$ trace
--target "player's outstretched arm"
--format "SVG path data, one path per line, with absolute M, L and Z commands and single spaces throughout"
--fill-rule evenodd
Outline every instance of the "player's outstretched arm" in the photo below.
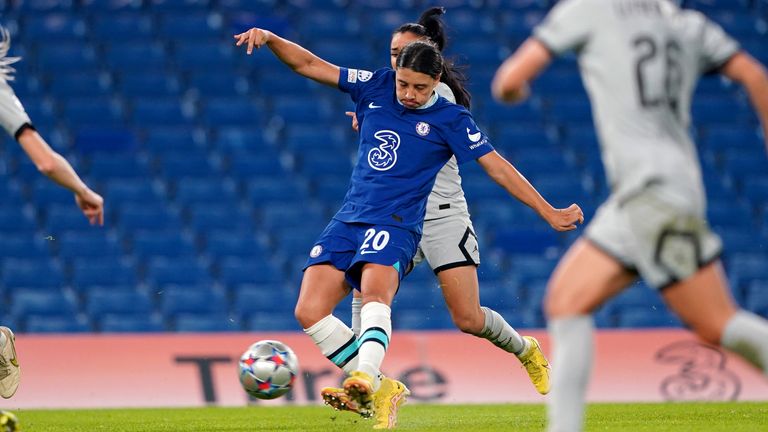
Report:
M 18 135 L 18 141 L 39 171 L 55 182 L 73 192 L 75 196 L 75 201 L 91 224 L 103 225 L 104 220 L 103 207 L 103 198 L 88 188 L 65 158 L 53 150 L 34 129 L 26 128 Z
M 282 61 L 288 65 L 292 70 L 301 75 L 326 85 L 338 87 L 339 67 L 320 58 L 301 46 L 278 36 L 267 30 L 252 28 L 248 31 L 233 36 L 236 41 L 236 46 L 245 45 L 247 54 L 252 54 L 254 47 L 259 48 L 265 45 Z
M 568 231 L 576 229 L 576 223 L 582 223 L 584 219 L 582 209 L 576 204 L 572 204 L 566 209 L 557 209 L 551 206 L 515 167 L 495 151 L 492 151 L 479 158 L 478 162 L 490 177 L 509 192 L 513 196 L 533 209 L 557 231 Z
M 749 96 L 750 100 L 756 111 L 761 122 L 766 143 L 766 149 L 768 152 L 768 74 L 764 66 L 748 54 L 742 51 L 733 56 L 723 67 L 720 71 L 727 77 L 743 85 Z
M 529 38 L 499 67 L 492 82 L 491 89 L 493 96 L 499 101 L 512 103 L 521 102 L 527 98 L 529 94 L 528 83 L 538 75 L 551 61 L 552 57 L 548 49 L 540 42 L 534 38 Z

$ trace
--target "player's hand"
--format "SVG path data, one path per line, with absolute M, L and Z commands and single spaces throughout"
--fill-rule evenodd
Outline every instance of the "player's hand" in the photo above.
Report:
M 359 131 L 359 126 L 358 121 L 356 115 L 356 114 L 357 113 L 348 111 L 344 113 L 346 114 L 346 115 L 352 118 L 352 122 L 351 126 L 353 130 L 358 131 Z
M 88 219 L 90 224 L 93 225 L 97 224 L 102 227 L 104 223 L 104 212 L 103 205 L 104 201 L 102 197 L 88 188 L 85 189 L 75 195 L 75 201 L 84 214 Z
M 246 43 L 248 47 L 246 51 L 248 55 L 252 54 L 254 47 L 259 48 L 268 42 L 270 34 L 268 31 L 257 28 L 254 27 L 247 31 L 233 36 L 237 41 L 235 46 L 240 46 Z
M 576 223 L 581 224 L 584 220 L 583 210 L 576 204 L 571 204 L 568 208 L 562 209 L 553 209 L 553 211 L 546 215 L 545 219 L 556 231 L 570 231 L 577 228 Z

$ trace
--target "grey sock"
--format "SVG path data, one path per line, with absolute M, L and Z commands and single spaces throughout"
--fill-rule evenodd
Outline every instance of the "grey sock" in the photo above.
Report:
M 762 370 L 764 374 L 768 376 L 768 321 L 763 318 L 745 310 L 739 310 L 727 323 L 721 338 L 721 345 L 726 348 L 738 354 L 753 365 Z
M 485 307 L 481 307 L 485 315 L 485 321 L 483 329 L 478 336 L 487 339 L 496 346 L 508 352 L 519 355 L 524 351 L 526 344 L 518 332 L 508 324 L 500 314 L 489 308 Z
M 553 347 L 551 392 L 548 399 L 548 432 L 572 432 L 581 431 L 584 426 L 585 398 L 592 367 L 594 346 L 594 323 L 591 315 L 580 315 L 571 317 L 550 320 L 548 327 Z

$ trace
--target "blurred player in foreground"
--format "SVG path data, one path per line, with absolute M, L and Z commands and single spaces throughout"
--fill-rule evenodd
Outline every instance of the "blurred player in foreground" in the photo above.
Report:
M 298 74 L 349 93 L 356 105 L 357 116 L 361 119 L 358 158 L 344 203 L 312 248 L 305 270 L 295 313 L 298 321 L 326 357 L 350 375 L 344 382 L 344 392 L 363 414 L 394 408 L 387 425 L 375 424 L 376 429 L 394 427 L 399 400 L 408 395 L 397 381 L 380 377 L 380 370 L 391 336 L 391 302 L 414 255 L 420 239 L 427 201 L 437 174 L 453 154 L 459 163 L 477 160 L 490 176 L 514 196 L 537 211 L 554 229 L 573 230 L 584 216 L 577 204 L 561 211 L 550 206 L 515 168 L 494 151 L 487 137 L 477 126 L 467 110 L 440 97 L 435 93 L 443 68 L 442 55 L 433 44 L 416 40 L 402 49 L 397 58 L 396 71 L 388 68 L 372 72 L 337 67 L 319 58 L 302 47 L 261 29 L 254 28 L 235 37 L 237 46 L 245 44 L 249 55 L 254 47 L 268 46 L 276 56 Z M 332 315 L 333 308 L 348 294 L 350 286 L 362 292 L 361 335 L 359 339 L 350 328 Z
M 743 85 L 758 113 L 768 140 L 768 79 L 762 66 L 745 52 L 721 28 L 696 11 L 681 10 L 669 0 L 565 0 L 557 4 L 533 34 L 498 70 L 491 89 L 497 98 L 506 101 L 521 101 L 528 93 L 527 83 L 546 67 L 553 57 L 572 50 L 578 55 L 582 77 L 590 97 L 601 146 L 602 155 L 612 192 L 583 234 L 563 258 L 550 279 L 545 305 L 554 351 L 553 389 L 548 406 L 549 431 L 581 431 L 584 422 L 585 396 L 592 363 L 594 324 L 590 313 L 640 276 L 660 293 L 669 307 L 703 340 L 734 351 L 768 375 L 768 321 L 737 306 L 733 300 L 719 258 L 722 245 L 717 235 L 711 232 L 705 218 L 706 199 L 695 147 L 688 133 L 691 98 L 700 75 L 716 71 Z
M 40 172 L 58 184 L 73 192 L 75 201 L 91 224 L 103 225 L 103 198 L 89 189 L 66 160 L 49 146 L 32 125 L 30 119 L 8 82 L 13 80 L 14 69 L 10 66 L 21 58 L 7 56 L 11 43 L 8 31 L 0 26 L 0 33 L 2 37 L 0 41 L 0 123 L 9 135 L 15 138 Z M 14 395 L 19 385 L 20 371 L 15 345 L 15 336 L 8 327 L 0 327 L 0 397 L 9 398 Z

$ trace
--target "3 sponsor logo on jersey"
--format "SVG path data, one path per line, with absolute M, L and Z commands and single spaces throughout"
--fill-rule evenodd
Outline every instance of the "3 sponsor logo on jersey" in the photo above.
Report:
M 381 171 L 385 171 L 390 169 L 397 163 L 397 150 L 400 144 L 400 137 L 396 132 L 389 130 L 379 130 L 373 136 L 382 143 L 370 150 L 368 154 L 368 163 L 374 170 Z
M 431 129 L 429 124 L 425 122 L 418 122 L 416 125 L 416 132 L 421 136 L 425 136 L 429 134 Z

